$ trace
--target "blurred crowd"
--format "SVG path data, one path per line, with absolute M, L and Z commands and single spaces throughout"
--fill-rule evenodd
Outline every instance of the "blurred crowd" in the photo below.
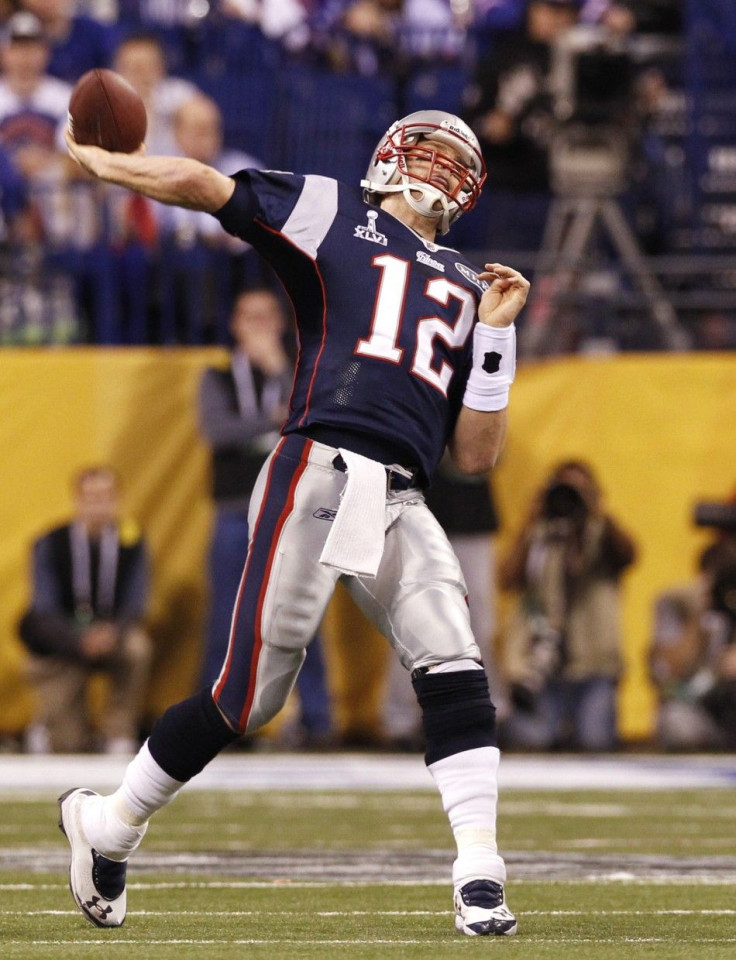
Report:
M 87 70 L 111 66 L 140 92 L 148 112 L 147 152 L 189 155 L 229 173 L 248 165 L 322 173 L 358 183 L 377 136 L 398 115 L 433 106 L 462 115 L 477 130 L 490 176 L 478 210 L 460 224 L 453 243 L 463 250 L 500 250 L 533 275 L 558 190 L 558 159 L 575 123 L 587 132 L 605 127 L 626 154 L 621 203 L 643 255 L 677 253 L 694 248 L 686 179 L 685 15 L 680 0 L 243 0 L 4 0 L 0 15 L 0 345 L 90 343 L 167 344 L 227 343 L 229 307 L 239 290 L 274 283 L 245 245 L 232 242 L 210 217 L 174 211 L 89 181 L 64 153 L 63 134 L 71 86 Z M 607 272 L 587 266 L 575 282 L 579 302 L 567 312 L 567 334 L 558 349 L 657 349 L 667 345 L 636 304 L 626 313 L 599 294 Z M 688 336 L 693 348 L 724 349 L 736 345 L 735 316 L 710 297 Z M 585 256 L 606 252 L 606 236 L 592 239 Z M 672 281 L 674 295 L 694 280 L 680 271 Z M 713 290 L 711 273 L 702 282 Z

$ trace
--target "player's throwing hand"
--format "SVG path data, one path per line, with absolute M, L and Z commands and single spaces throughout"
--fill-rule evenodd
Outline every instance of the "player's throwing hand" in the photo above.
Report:
M 479 279 L 489 282 L 490 286 L 484 293 L 479 304 L 478 315 L 480 322 L 496 327 L 507 327 L 512 323 L 526 302 L 530 286 L 529 281 L 519 272 L 507 266 L 496 263 L 485 264 L 486 270 L 478 274 Z

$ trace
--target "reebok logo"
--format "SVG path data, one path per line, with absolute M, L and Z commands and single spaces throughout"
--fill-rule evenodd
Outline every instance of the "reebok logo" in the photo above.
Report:
M 334 520 L 336 515 L 337 511 L 336 509 L 324 508 L 319 508 L 313 513 L 313 517 L 317 519 L 325 520 L 330 522 Z

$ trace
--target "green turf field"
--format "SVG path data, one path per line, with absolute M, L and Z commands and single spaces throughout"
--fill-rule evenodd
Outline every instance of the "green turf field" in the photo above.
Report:
M 121 929 L 97 930 L 75 910 L 65 880 L 66 843 L 57 828 L 54 796 L 21 802 L 17 794 L 3 798 L 0 828 L 0 958 L 150 960 L 169 958 L 322 958 L 416 958 L 442 960 L 495 950 L 526 960 L 569 958 L 632 958 L 734 960 L 736 949 L 736 794 L 724 788 L 684 791 L 622 791 L 506 792 L 501 798 L 500 841 L 509 866 L 508 900 L 521 921 L 517 938 L 466 938 L 454 932 L 449 878 L 453 849 L 439 800 L 432 792 L 185 792 L 157 817 L 129 873 L 129 917 Z

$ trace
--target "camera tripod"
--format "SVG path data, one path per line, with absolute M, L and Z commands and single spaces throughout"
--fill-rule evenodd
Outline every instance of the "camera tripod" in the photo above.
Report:
M 677 320 L 675 311 L 660 283 L 649 267 L 616 197 L 617 184 L 612 181 L 596 184 L 583 178 L 579 184 L 573 184 L 574 177 L 567 176 L 564 190 L 553 199 L 547 219 L 525 324 L 520 340 L 521 353 L 528 358 L 556 352 L 553 345 L 560 338 L 555 322 L 559 317 L 562 299 L 575 288 L 588 255 L 599 232 L 607 237 L 616 255 L 638 286 L 645 300 L 648 311 L 666 349 L 683 350 L 689 347 L 689 338 Z

